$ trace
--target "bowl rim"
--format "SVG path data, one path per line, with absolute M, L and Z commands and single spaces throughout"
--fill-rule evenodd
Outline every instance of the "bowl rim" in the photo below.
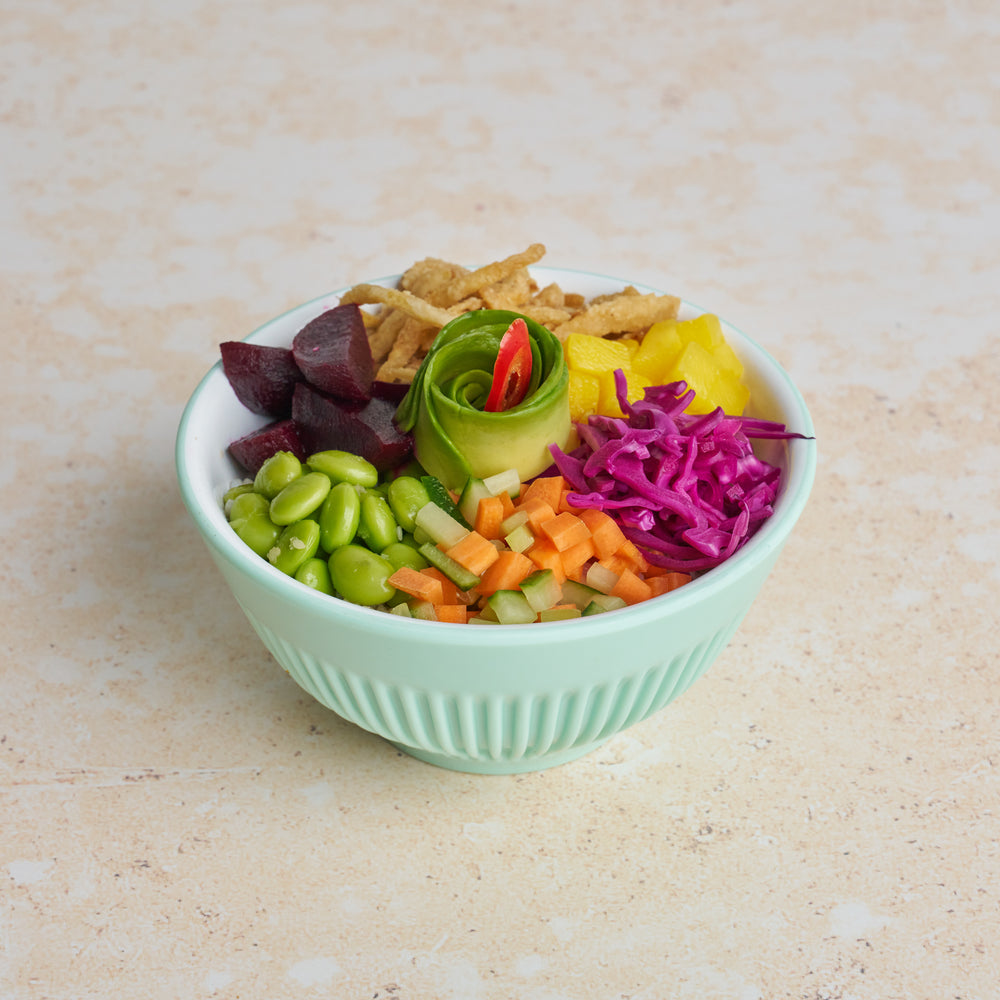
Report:
M 515 648 L 551 640 L 585 640 L 594 634 L 621 631 L 684 613 L 716 590 L 751 572 L 784 543 L 805 506 L 815 478 L 817 452 L 812 419 L 800 391 L 782 365 L 754 339 L 720 315 L 726 335 L 735 334 L 753 354 L 755 364 L 770 371 L 769 388 L 779 394 L 784 409 L 793 411 L 797 419 L 793 429 L 808 437 L 784 442 L 788 452 L 775 512 L 739 551 L 724 563 L 676 591 L 623 609 L 592 617 L 553 622 L 503 626 L 490 632 L 492 643 L 502 634 L 504 644 Z M 205 398 L 220 378 L 225 379 L 219 359 L 200 379 L 185 405 L 178 425 L 174 449 L 175 469 L 182 500 L 206 543 L 216 554 L 278 600 L 297 604 L 302 610 L 363 631 L 391 635 L 400 640 L 435 643 L 446 636 L 449 646 L 472 647 L 483 644 L 482 628 L 406 618 L 330 597 L 296 583 L 250 550 L 232 531 L 226 531 L 221 506 L 210 514 L 195 483 L 198 476 L 191 447 L 199 435 L 194 422 Z M 269 333 L 298 314 L 304 317 L 335 305 L 350 284 L 295 305 L 261 324 L 241 339 L 250 342 L 267 339 Z M 595 272 L 566 268 L 532 266 L 528 270 L 536 277 L 551 281 L 573 277 L 625 287 L 630 284 L 642 293 L 667 294 L 650 285 Z M 682 297 L 681 312 L 696 315 L 709 311 Z M 373 284 L 396 284 L 399 273 L 369 280 Z

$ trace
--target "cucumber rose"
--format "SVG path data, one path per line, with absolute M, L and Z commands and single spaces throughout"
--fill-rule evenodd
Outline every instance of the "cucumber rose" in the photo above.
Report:
M 514 467 L 524 482 L 551 466 L 550 444 L 565 447 L 573 435 L 568 402 L 568 376 L 561 342 L 542 325 L 517 313 L 503 310 L 481 310 L 462 314 L 441 329 L 397 411 L 396 420 L 402 431 L 413 432 L 416 458 L 424 468 L 451 489 L 461 489 L 470 476 L 484 478 Z

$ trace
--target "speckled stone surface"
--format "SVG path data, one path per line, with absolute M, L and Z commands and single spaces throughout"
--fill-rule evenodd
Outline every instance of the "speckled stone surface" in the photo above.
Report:
M 997 609 L 1000 604 L 1000 347 L 1000 13 L 994 3 L 624 3 L 370 4 L 8 0 L 0 4 L 0 229 L 2 325 L 0 821 L 0 998 L 333 997 L 355 1000 L 778 1000 L 990 999 L 1000 996 L 1000 892 Z M 711 670 L 676 703 L 577 762 L 535 775 L 481 778 L 431 768 L 345 723 L 306 697 L 274 664 L 223 587 L 178 498 L 171 447 L 182 406 L 219 348 L 294 304 L 430 255 L 476 264 L 538 242 L 547 244 L 546 264 L 618 275 L 668 290 L 719 313 L 768 347 L 797 379 L 816 420 L 821 462 L 812 501 L 752 612 Z

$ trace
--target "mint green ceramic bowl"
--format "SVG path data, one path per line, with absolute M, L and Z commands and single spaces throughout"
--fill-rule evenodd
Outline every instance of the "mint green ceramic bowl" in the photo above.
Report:
M 215 562 L 251 625 L 276 660 L 306 692 L 346 720 L 382 737 L 413 757 L 453 770 L 497 774 L 540 770 L 575 759 L 659 710 L 685 691 L 711 664 L 739 626 L 776 561 L 807 500 L 815 474 L 815 441 L 767 442 L 761 456 L 783 468 L 783 487 L 773 515 L 748 544 L 726 563 L 675 592 L 623 610 L 570 621 L 518 626 L 476 627 L 401 618 L 319 594 L 285 576 L 246 547 L 228 525 L 220 503 L 221 493 L 242 474 L 226 454 L 229 442 L 265 422 L 238 403 L 218 363 L 199 384 L 184 411 L 176 441 L 176 466 L 182 497 Z M 812 436 L 812 423 L 804 401 L 787 374 L 765 350 L 726 323 L 725 334 L 744 363 L 754 399 L 751 414 L 783 422 L 791 429 Z M 305 323 L 338 301 L 335 293 L 304 304 L 268 323 L 246 338 L 257 343 L 286 346 Z M 535 267 L 535 279 L 590 296 L 623 288 L 627 281 L 572 271 Z M 684 303 L 682 319 L 703 311 Z

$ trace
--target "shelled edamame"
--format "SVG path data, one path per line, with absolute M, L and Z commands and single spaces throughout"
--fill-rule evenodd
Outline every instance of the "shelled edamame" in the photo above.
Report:
M 278 452 L 262 464 L 252 483 L 242 483 L 225 492 L 222 503 L 231 528 L 250 549 L 287 575 L 316 590 L 360 605 L 375 606 L 390 603 L 397 593 L 387 579 L 403 565 L 420 570 L 428 565 L 414 536 L 416 512 L 430 500 L 427 488 L 417 475 L 401 475 L 383 483 L 375 466 L 364 458 L 345 451 L 329 450 L 310 455 L 303 464 L 292 452 Z

